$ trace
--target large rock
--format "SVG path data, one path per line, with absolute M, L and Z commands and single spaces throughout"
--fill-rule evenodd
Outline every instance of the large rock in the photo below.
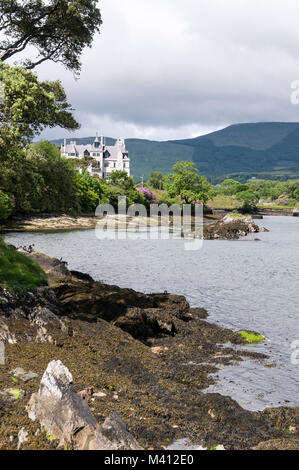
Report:
M 255 224 L 251 216 L 242 216 L 226 215 L 222 220 L 215 223 L 204 226 L 203 234 L 203 238 L 206 240 L 225 239 L 223 240 L 233 239 L 237 239 L 244 236 L 248 235 L 250 233 L 256 233 L 260 232 L 259 225 Z
M 52 285 L 56 285 L 62 282 L 66 282 L 70 280 L 72 276 L 70 272 L 67 268 L 67 263 L 61 260 L 54 258 L 48 256 L 43 253 L 39 252 L 30 253 L 24 252 L 24 256 L 25 255 L 39 265 L 47 275 L 49 281 Z
M 57 439 L 60 446 L 70 446 L 78 450 L 140 450 L 141 448 L 134 438 L 128 431 L 125 424 L 117 414 L 113 413 L 105 422 L 101 428 L 86 403 L 80 395 L 75 392 L 73 385 L 73 377 L 67 368 L 59 361 L 52 361 L 49 364 L 41 380 L 39 391 L 31 396 L 27 409 L 29 417 L 32 421 L 38 421 L 51 440 Z

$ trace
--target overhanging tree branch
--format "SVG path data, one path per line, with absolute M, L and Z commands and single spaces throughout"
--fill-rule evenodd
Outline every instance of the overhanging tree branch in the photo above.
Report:
M 97 6 L 97 0 L 54 0 L 47 2 L 40 0 L 31 0 L 30 2 L 22 0 L 2 0 L 0 4 L 0 16 L 4 19 L 0 30 L 5 33 L 6 37 L 14 40 L 10 41 L 7 39 L 0 44 L 0 58 L 3 62 L 25 50 L 28 45 L 33 46 L 40 52 L 36 60 L 22 62 L 25 67 L 32 69 L 46 60 L 50 60 L 63 63 L 65 67 L 79 73 L 80 68 L 80 57 L 84 48 L 90 47 L 95 33 L 99 31 L 102 23 L 100 11 Z

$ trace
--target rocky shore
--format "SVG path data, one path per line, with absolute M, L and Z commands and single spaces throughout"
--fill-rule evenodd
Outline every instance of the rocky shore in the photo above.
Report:
M 0 232 L 20 231 L 23 232 L 48 231 L 95 229 L 98 219 L 93 216 L 78 216 L 78 217 L 66 215 L 39 215 L 41 216 L 23 217 L 14 217 L 6 222 L 2 226 L 0 223 Z
M 166 293 L 147 295 L 94 281 L 88 275 L 69 271 L 64 263 L 40 253 L 27 254 L 36 261 L 48 275 L 49 287 L 40 288 L 36 292 L 12 296 L 2 289 L 0 293 L 0 338 L 5 344 L 5 365 L 0 365 L 0 449 L 55 449 L 60 447 L 73 448 L 134 448 L 157 449 L 166 448 L 177 439 L 186 439 L 207 449 L 222 445 L 226 449 L 247 449 L 258 448 L 299 449 L 298 432 L 298 408 L 268 409 L 262 412 L 252 412 L 242 409 L 233 399 L 217 394 L 205 394 L 204 389 L 213 382 L 210 374 L 215 373 L 220 365 L 232 364 L 248 356 L 267 365 L 267 357 L 244 348 L 245 340 L 237 333 L 209 323 L 206 319 L 208 313 L 202 309 L 191 309 L 185 297 Z M 65 413 L 73 419 L 64 421 Z
M 1 220 L 0 223 L 0 232 L 33 232 L 42 231 L 47 232 L 51 231 L 82 230 L 94 229 L 103 218 L 102 217 L 88 216 L 51 215 L 39 215 L 41 216 L 23 217 L 14 217 L 1 225 Z M 138 217 L 138 222 L 142 227 L 169 224 L 168 218 L 166 222 L 161 218 L 156 219 L 148 217 Z M 133 217 L 126 217 L 115 215 L 115 226 L 117 227 L 119 223 L 124 224 L 124 219 L 128 225 L 133 219 Z M 205 221 L 217 220 L 220 216 L 208 214 L 205 217 Z
M 263 227 L 261 228 L 256 224 L 251 216 L 246 216 L 229 214 L 224 217 L 216 222 L 205 225 L 203 229 L 203 239 L 208 240 L 216 240 L 220 239 L 225 240 L 234 240 L 243 237 L 247 236 L 249 234 L 253 234 L 261 232 L 268 232 L 268 230 Z M 195 231 L 194 235 L 195 239 L 197 235 Z

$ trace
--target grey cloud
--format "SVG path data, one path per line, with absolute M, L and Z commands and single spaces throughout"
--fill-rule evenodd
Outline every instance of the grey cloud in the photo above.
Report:
M 291 82 L 299 77 L 299 29 L 297 25 L 299 6 L 297 0 L 262 2 L 255 0 L 187 0 L 150 0 L 101 0 L 101 4 L 104 24 L 101 35 L 96 38 L 92 49 L 84 53 L 81 79 L 76 83 L 71 74 L 58 65 L 46 64 L 38 70 L 41 78 L 61 78 L 82 127 L 80 135 L 93 134 L 95 129 L 102 130 L 106 135 L 163 139 L 195 135 L 236 122 L 284 120 L 288 121 L 299 120 L 299 107 L 290 104 Z M 61 130 L 45 132 L 44 136 L 63 135 Z

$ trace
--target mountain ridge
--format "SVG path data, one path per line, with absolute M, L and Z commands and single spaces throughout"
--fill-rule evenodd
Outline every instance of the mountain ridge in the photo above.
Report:
M 271 176 L 272 172 L 276 179 L 299 178 L 299 122 L 265 122 L 263 123 L 246 123 L 234 124 L 212 133 L 189 139 L 185 139 L 162 141 L 132 138 L 126 139 L 126 143 L 131 159 L 131 173 L 137 179 L 144 175 L 146 179 L 151 171 L 171 172 L 173 164 L 180 160 L 193 160 L 200 172 L 215 181 L 233 174 L 240 174 L 240 178 L 245 175 L 258 177 L 262 173 Z M 74 140 L 81 144 L 93 143 L 94 137 L 74 138 L 66 140 Z M 109 146 L 116 140 L 109 136 L 106 141 Z M 63 139 L 51 140 L 58 145 L 63 144 Z

